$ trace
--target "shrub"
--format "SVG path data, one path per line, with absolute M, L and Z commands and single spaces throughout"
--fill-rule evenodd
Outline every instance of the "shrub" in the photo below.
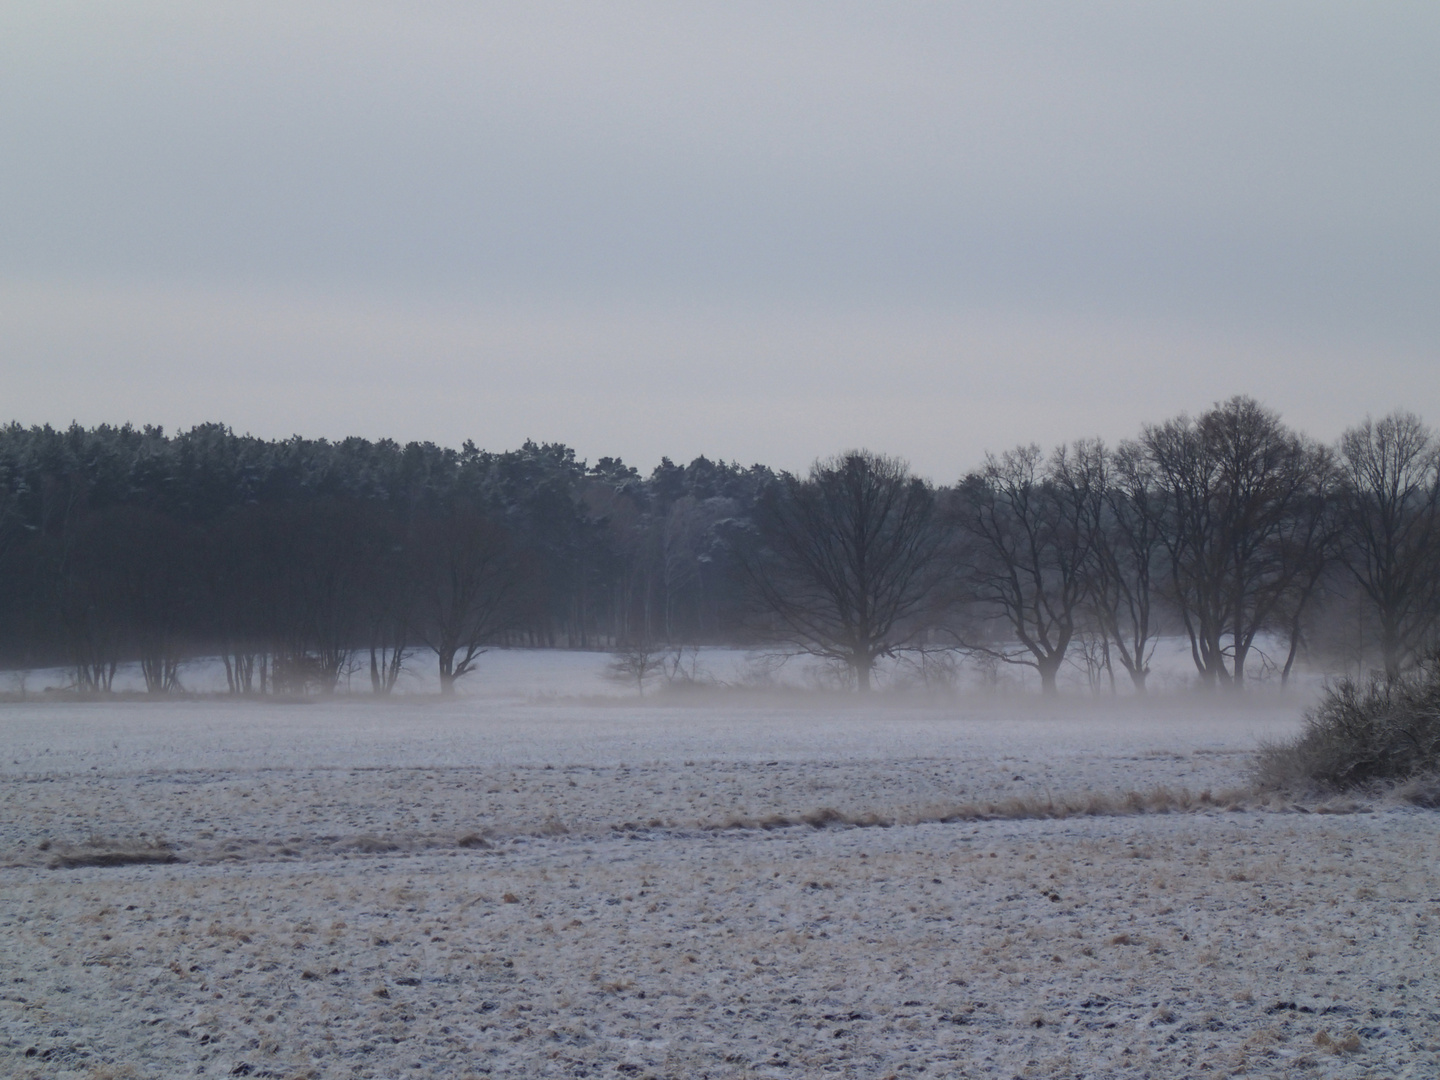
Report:
M 1304 729 L 1296 739 L 1263 747 L 1258 763 L 1259 780 L 1266 786 L 1282 788 L 1309 787 L 1340 789 L 1403 781 L 1440 772 L 1440 652 L 1427 658 L 1412 675 L 1389 681 L 1375 674 L 1362 683 L 1346 677 L 1327 687 L 1321 701 L 1306 714 Z
M 638 642 L 612 652 L 612 659 L 605 672 L 606 678 L 623 685 L 635 685 L 640 696 L 644 695 L 646 680 L 665 672 L 665 652 L 660 647 L 644 642 Z

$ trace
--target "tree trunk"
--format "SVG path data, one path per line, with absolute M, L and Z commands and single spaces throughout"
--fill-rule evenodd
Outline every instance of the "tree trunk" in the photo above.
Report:
M 1250 647 L 1248 643 L 1242 643 L 1237 640 L 1234 644 L 1234 655 L 1231 678 L 1229 689 L 1237 693 L 1242 691 L 1244 687 L 1246 661 Z
M 855 657 L 853 665 L 857 681 L 857 690 L 861 693 L 869 693 L 871 689 L 871 671 L 873 663 L 872 659 L 867 656 Z
M 1287 686 L 1298 651 L 1300 640 L 1300 623 L 1298 615 L 1291 621 L 1289 637 L 1289 646 L 1286 660 L 1281 673 L 1281 684 L 1282 688 Z
M 445 697 L 453 697 L 455 693 L 454 655 L 453 650 L 443 650 L 438 651 L 440 694 Z
M 1042 695 L 1047 696 L 1058 696 L 1057 675 L 1062 656 L 1057 656 L 1040 661 L 1037 665 L 1042 684 Z
M 1401 652 L 1399 634 L 1393 624 L 1382 625 L 1382 655 L 1386 681 L 1392 683 L 1399 679 L 1401 672 Z

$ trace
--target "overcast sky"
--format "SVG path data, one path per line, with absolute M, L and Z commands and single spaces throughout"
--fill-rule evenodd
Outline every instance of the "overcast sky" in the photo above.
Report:
M 989 449 L 1097 434 L 1112 439 L 1239 392 L 1255 395 L 1319 439 L 1402 405 L 1440 423 L 1440 4 L 1416 3 L 742 3 L 208 2 L 0 0 L 0 420 L 161 423 L 171 430 L 214 419 L 261 436 L 383 436 L 508 449 L 528 438 L 568 442 L 583 456 L 619 455 L 642 468 L 699 454 L 791 468 L 854 445 L 904 456 L 934 480 L 952 481 Z

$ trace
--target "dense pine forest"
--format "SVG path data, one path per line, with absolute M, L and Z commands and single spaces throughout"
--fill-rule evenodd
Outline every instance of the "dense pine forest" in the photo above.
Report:
M 390 692 L 406 664 L 438 665 L 443 691 L 472 670 L 483 648 L 503 645 L 612 650 L 682 644 L 762 644 L 830 657 L 864 689 L 882 660 L 939 653 L 1032 668 L 1049 691 L 1064 664 L 1085 671 L 1094 685 L 1143 689 L 1160 635 L 1187 638 L 1200 684 L 1238 686 L 1258 675 L 1288 676 L 1297 662 L 1398 673 L 1432 648 L 1440 609 L 1440 458 L 1434 433 L 1409 413 L 1357 424 L 1334 447 L 1316 444 L 1250 398 L 1233 398 L 1200 415 L 1149 425 L 1115 448 L 1087 439 L 1046 451 L 1031 445 L 991 456 L 951 486 L 936 487 L 894 459 L 859 451 L 820 461 L 804 476 L 698 458 L 683 466 L 664 460 L 646 476 L 614 457 L 587 463 L 563 444 L 530 444 L 505 452 L 359 439 L 260 439 L 211 423 L 169 436 L 158 427 L 0 427 L 0 658 L 7 667 L 68 666 L 80 691 L 107 691 L 120 663 L 139 661 L 151 692 L 179 690 L 185 660 L 222 656 L 233 693 L 333 692 L 344 671 L 367 670 L 376 693 Z
M 393 687 L 397 661 L 416 648 L 451 649 L 457 665 L 481 643 L 590 648 L 636 640 L 721 641 L 736 633 L 734 586 L 718 553 L 724 522 L 745 515 L 770 473 L 697 459 L 686 467 L 664 462 L 646 478 L 614 458 L 586 464 L 565 446 L 531 444 L 503 453 L 359 439 L 266 441 L 207 424 L 169 437 L 157 427 L 10 427 L 0 430 L 0 549 L 5 661 L 12 666 L 71 663 L 81 689 L 105 689 L 119 660 L 141 660 L 151 690 L 175 687 L 179 662 L 193 655 L 223 655 L 236 692 L 333 688 L 343 665 L 362 649 L 381 690 Z

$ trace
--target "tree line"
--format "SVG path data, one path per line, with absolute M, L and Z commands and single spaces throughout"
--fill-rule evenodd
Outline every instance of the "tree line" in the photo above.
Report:
M 1440 442 L 1415 415 L 1401 412 L 1348 429 L 1335 447 L 1323 446 L 1288 428 L 1275 413 L 1249 398 L 1237 396 L 1202 413 L 1144 427 L 1139 437 L 1114 447 L 1086 439 L 1045 451 L 1033 444 L 990 456 L 953 487 L 936 490 L 894 459 L 859 451 L 817 463 L 805 478 L 782 474 L 762 491 L 754 525 L 757 543 L 739 553 L 759 622 L 773 639 L 844 665 L 863 690 L 878 659 L 939 648 L 1033 669 L 1049 694 L 1067 662 L 1113 688 L 1118 671 L 1143 693 L 1161 634 L 1184 634 L 1201 684 L 1239 689 L 1263 666 L 1288 679 L 1302 650 L 1348 665 L 1374 664 L 1392 681 L 1434 647 L 1440 612 Z
M 121 661 L 139 660 L 149 690 L 175 690 L 186 658 L 220 655 L 234 693 L 326 691 L 362 670 L 377 693 L 388 693 L 419 654 L 432 658 L 446 693 L 492 644 L 611 649 L 667 643 L 737 643 L 822 656 L 863 691 L 882 661 L 967 655 L 997 671 L 1006 664 L 1032 668 L 1047 693 L 1068 664 L 1113 689 L 1119 679 L 1143 693 L 1161 635 L 1183 635 L 1202 685 L 1240 688 L 1263 668 L 1287 680 L 1301 655 L 1397 675 L 1432 648 L 1440 620 L 1440 441 L 1420 419 L 1402 411 L 1354 426 L 1332 447 L 1308 439 L 1255 400 L 1237 396 L 1195 416 L 1177 416 L 1115 446 L 1084 439 L 1048 450 L 1030 444 L 990 456 L 952 486 L 936 487 L 895 459 L 860 450 L 818 462 L 804 475 L 697 459 L 685 466 L 665 460 L 646 477 L 614 457 L 587 464 L 562 444 L 530 444 L 505 453 L 366 440 L 260 440 L 211 424 L 168 437 L 159 428 L 0 428 L 0 648 L 9 665 L 68 664 L 80 689 L 107 690 Z
M 0 654 L 11 667 L 68 664 L 80 690 L 108 690 L 120 662 L 139 660 L 150 691 L 175 690 L 185 659 L 219 655 L 235 693 L 329 691 L 345 676 L 367 670 L 374 690 L 387 694 L 416 653 L 435 653 L 442 690 L 448 693 L 490 644 L 603 648 L 643 638 L 710 642 L 726 640 L 735 626 L 736 586 L 717 547 L 721 522 L 746 512 L 771 473 L 698 458 L 685 467 L 665 461 L 647 477 L 612 457 L 588 465 L 562 444 L 530 444 L 505 453 L 370 440 L 262 440 L 209 424 L 170 437 L 155 427 L 23 427 L 0 427 Z

